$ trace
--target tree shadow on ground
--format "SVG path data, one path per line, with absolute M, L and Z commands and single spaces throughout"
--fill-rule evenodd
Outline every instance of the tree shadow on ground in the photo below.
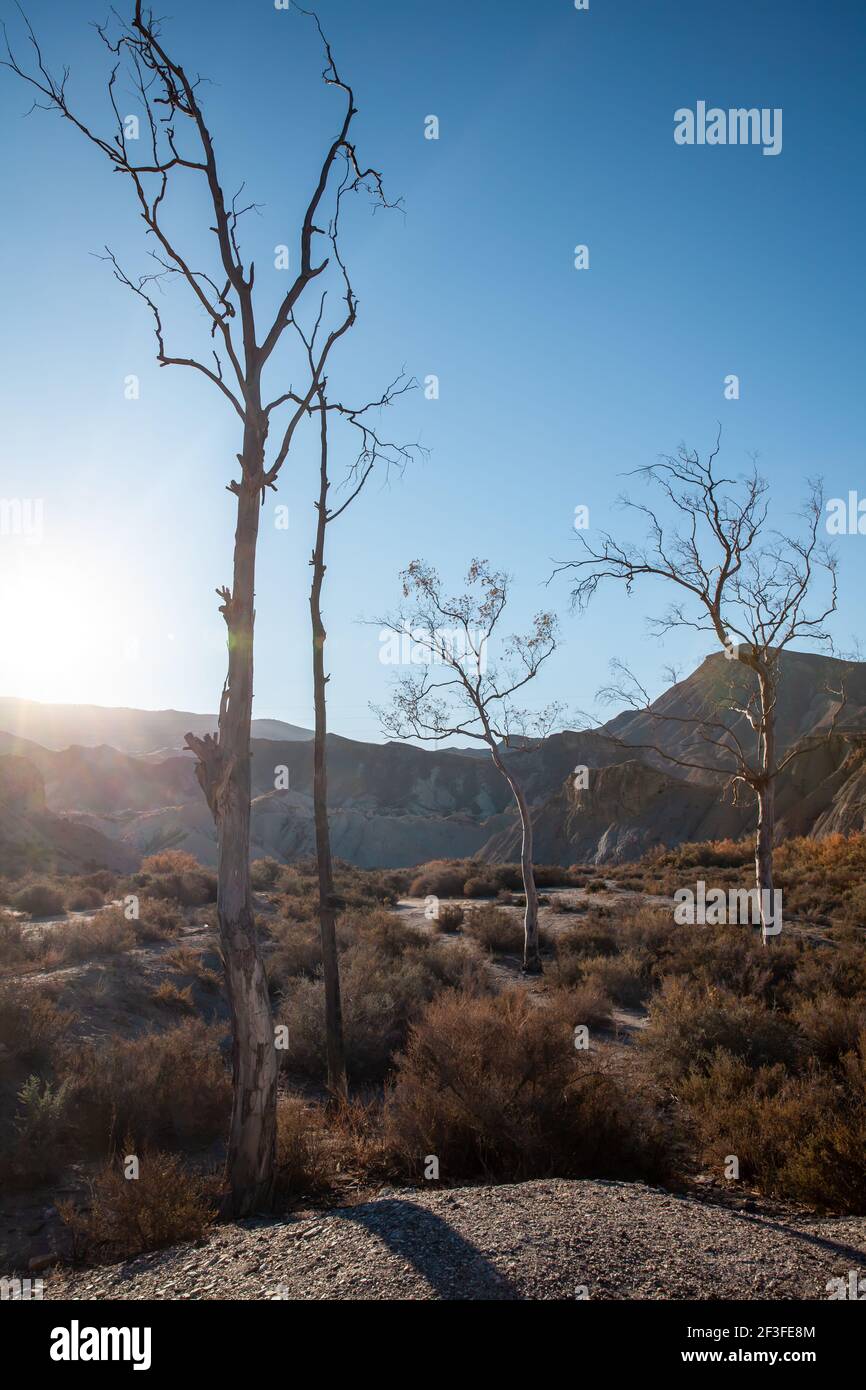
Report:
M 393 1254 L 412 1266 L 428 1283 L 439 1298 L 450 1300 L 520 1300 L 523 1296 L 507 1276 L 499 1272 L 479 1250 L 451 1227 L 443 1218 L 413 1202 L 402 1200 L 387 1200 L 346 1209 L 339 1213 L 341 1219 L 353 1221 L 383 1242 Z

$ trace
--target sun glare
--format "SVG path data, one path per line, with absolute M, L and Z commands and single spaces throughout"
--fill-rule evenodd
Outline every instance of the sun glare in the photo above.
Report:
M 122 599 L 95 570 L 85 571 L 78 563 L 46 555 L 44 545 L 22 546 L 10 566 L 4 566 L 3 599 L 4 612 L 0 634 L 0 686 L 4 693 L 49 702 L 112 704 L 128 673 L 128 664 L 137 657 L 135 641 Z

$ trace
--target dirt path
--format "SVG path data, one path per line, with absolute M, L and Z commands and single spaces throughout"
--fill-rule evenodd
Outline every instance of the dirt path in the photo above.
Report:
M 589 1299 L 826 1299 L 828 1280 L 866 1273 L 866 1219 L 818 1220 L 740 1211 L 634 1184 L 553 1180 L 497 1187 L 393 1193 L 385 1189 L 375 1200 L 335 1211 L 218 1227 L 202 1247 L 186 1246 L 140 1257 L 125 1264 L 78 1272 L 46 1271 L 44 1297 L 81 1299 L 378 1300 L 478 1299 L 482 1300 Z

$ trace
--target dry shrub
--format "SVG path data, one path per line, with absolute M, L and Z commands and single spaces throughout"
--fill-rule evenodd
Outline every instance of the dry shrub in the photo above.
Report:
M 173 1011 L 189 1013 L 193 1012 L 195 1007 L 192 995 L 192 986 L 181 989 L 171 982 L 163 981 L 152 993 L 152 998 L 155 1004 Z
M 752 1070 L 744 1060 L 719 1051 L 705 1072 L 694 1072 L 682 1082 L 681 1096 L 688 1109 L 704 1160 L 721 1170 L 729 1154 L 738 1156 L 741 1179 L 754 1182 L 768 1193 L 822 1208 L 864 1214 L 866 1208 L 866 1055 L 863 1048 L 845 1058 L 845 1074 L 842 1082 L 818 1071 L 791 1077 L 780 1064 Z
M 185 907 L 197 907 L 216 902 L 217 894 L 217 877 L 201 868 L 193 872 L 180 874 L 174 873 L 153 877 L 149 884 L 149 892 L 154 896 L 173 900 Z
M 771 1005 L 781 1003 L 786 997 L 802 954 L 801 943 L 780 939 L 767 950 L 758 934 L 743 926 L 722 928 L 687 928 L 671 927 L 663 939 L 654 943 L 660 959 L 658 974 L 681 975 L 708 987 L 717 986 Z
M 458 897 L 462 895 L 463 887 L 467 877 L 465 862 L 440 860 L 430 862 L 420 867 L 417 876 L 410 882 L 409 895 L 415 897 L 437 896 L 442 897 Z
M 716 1051 L 722 1048 L 754 1068 L 779 1063 L 795 1066 L 802 1057 L 804 1049 L 802 1039 L 793 1026 L 779 1014 L 771 1012 L 758 1002 L 715 987 L 705 988 L 678 978 L 664 980 L 662 991 L 651 1004 L 648 1026 L 638 1039 L 647 1054 L 651 1068 L 658 1081 L 675 1087 L 692 1068 L 703 1069 L 710 1065 Z
M 192 1018 L 162 1033 L 149 1033 L 134 1039 L 114 1039 L 100 1046 L 87 1046 L 71 1060 L 71 1077 L 76 1088 L 81 1142 L 97 1149 L 126 1132 L 135 1134 L 140 1143 L 208 1142 L 225 1133 L 231 1101 L 231 1084 L 219 1048 L 220 1031 Z
M 441 905 L 435 921 L 438 929 L 444 933 L 453 933 L 458 931 L 463 924 L 465 917 L 464 909 L 456 905 L 447 905 Z
M 328 1137 L 324 1114 L 321 1108 L 311 1104 L 298 1096 L 285 1094 L 279 1097 L 277 1110 L 276 1173 L 276 1193 L 289 1197 L 319 1193 L 329 1188 L 331 1177 L 328 1150 Z
M 252 887 L 258 891 L 264 891 L 273 888 L 282 873 L 284 867 L 278 860 L 271 858 L 263 858 L 252 861 L 250 869 Z
M 143 859 L 140 867 L 142 873 L 156 875 L 181 874 L 200 872 L 201 867 L 196 858 L 189 852 L 177 850 L 164 850 L 149 856 Z
M 284 989 L 290 981 L 303 977 L 314 979 L 322 967 L 321 941 L 318 924 L 276 919 L 269 924 L 270 935 L 274 943 L 266 958 L 266 965 L 269 983 L 272 990 Z
M 493 898 L 497 896 L 497 886 L 494 879 L 474 876 L 467 879 L 463 886 L 463 896 L 470 899 L 487 898 Z
M 612 1014 L 612 1001 L 596 979 L 579 983 L 573 987 L 562 990 L 555 986 L 551 994 L 551 998 L 555 1008 L 566 1008 L 574 1018 L 574 1026 L 582 1025 L 587 1027 L 591 1033 L 609 1027 Z
M 133 924 L 126 920 L 121 910 L 110 908 L 88 919 L 71 920 L 56 932 L 56 942 L 65 960 L 79 961 L 101 956 L 118 954 L 132 949 L 136 942 Z
M 70 891 L 67 904 L 70 911 L 87 911 L 96 909 L 104 905 L 104 894 L 95 887 L 89 886 L 80 886 Z
M 811 1051 L 823 1066 L 833 1066 L 839 1063 L 844 1055 L 855 1051 L 866 1032 L 866 998 L 854 1001 L 825 992 L 814 999 L 801 999 L 792 1010 L 792 1017 L 808 1041 Z
M 472 992 L 490 988 L 485 964 L 462 945 L 419 933 L 384 914 L 371 913 L 367 928 L 341 956 L 341 979 L 344 1029 L 349 1077 L 356 1081 L 381 1080 L 389 1073 L 394 1053 L 404 1044 L 409 1025 L 435 995 L 445 988 L 461 987 Z M 287 1070 L 318 1082 L 325 1076 L 324 989 L 321 979 L 299 979 L 287 989 L 278 1011 L 278 1020 L 289 1028 L 289 1049 L 281 1055 Z
M 556 995 L 548 1008 L 534 1007 L 523 990 L 512 990 L 495 997 L 471 997 L 450 991 L 432 1003 L 411 1032 L 405 1054 L 399 1059 L 394 1087 L 386 1102 L 386 1134 L 409 1172 L 418 1175 L 430 1153 L 439 1157 L 441 1176 L 447 1181 L 476 1177 L 509 1181 L 548 1176 L 656 1176 L 665 1164 L 656 1121 L 641 1098 L 626 1093 L 598 1055 L 575 1050 L 573 1030 L 581 1022 L 569 997 Z
M 587 920 L 585 923 L 577 924 L 557 933 L 554 941 L 556 953 L 560 959 L 567 956 L 584 957 L 613 956 L 620 950 L 620 944 L 614 927 L 602 921 Z
M 854 999 L 866 997 L 866 944 L 862 943 L 846 943 L 837 947 L 818 947 L 803 954 L 797 967 L 793 980 L 793 987 L 798 995 L 813 998 L 820 994 L 832 994 L 843 999 Z
M 650 959 L 645 952 L 625 951 L 615 956 L 602 955 L 583 958 L 581 962 L 587 984 L 597 984 L 600 991 L 617 1003 L 628 1008 L 639 1008 L 647 998 L 651 990 L 650 973 Z
M 524 948 L 524 928 L 519 918 L 510 912 L 491 905 L 485 905 L 471 911 L 467 916 L 464 927 L 465 934 L 473 939 L 483 949 L 491 953 L 508 954 L 521 954 Z
M 176 1244 L 203 1239 L 215 1216 L 214 1185 L 189 1171 L 177 1155 L 145 1148 L 139 1156 L 140 1166 L 138 1179 L 126 1179 L 122 1156 L 109 1163 L 92 1184 L 90 1205 L 86 1211 L 76 1211 L 70 1202 L 59 1204 L 58 1209 L 72 1237 L 73 1249 L 79 1258 L 101 1262 L 131 1258 L 138 1254 Z M 136 1154 L 135 1143 L 128 1137 L 124 1143 L 125 1154 Z
M 0 967 L 10 968 L 38 961 L 42 951 L 42 940 L 41 935 L 25 932 L 20 922 L 10 914 L 0 911 Z
M 34 883 L 16 893 L 13 899 L 13 905 L 17 910 L 26 912 L 35 918 L 50 917 L 62 914 L 65 909 L 64 895 L 56 888 L 46 883 Z
M 58 1007 L 56 1001 L 44 991 L 37 988 L 5 988 L 0 991 L 0 1048 L 13 1059 L 30 1064 L 50 1065 L 56 1062 L 64 1042 L 75 1019 L 72 1013 Z
M 191 977 L 207 990 L 214 992 L 219 989 L 221 982 L 220 976 L 204 964 L 203 953 L 182 945 L 166 952 L 162 958 L 163 962 L 173 970 L 182 975 Z

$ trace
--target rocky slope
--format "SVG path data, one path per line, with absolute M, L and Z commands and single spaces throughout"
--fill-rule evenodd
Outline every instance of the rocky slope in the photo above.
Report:
M 129 846 L 92 828 L 61 817 L 46 807 L 45 787 L 39 771 L 29 759 L 13 756 L 0 756 L 0 871 L 16 875 L 30 868 L 56 872 L 82 872 L 104 867 L 120 872 L 129 871 L 137 865 L 138 857 Z
M 552 1180 L 505 1186 L 381 1193 L 378 1198 L 334 1211 L 217 1227 L 203 1246 L 184 1246 L 139 1257 L 122 1265 L 78 1272 L 51 1270 L 44 1275 L 46 1299 L 299 1300 L 519 1300 L 556 1299 L 623 1300 L 827 1299 L 829 1281 L 866 1273 L 866 1219 L 817 1219 L 764 1209 L 716 1205 L 631 1183 Z
M 713 654 L 686 680 L 666 691 L 648 713 L 623 713 L 597 731 L 558 733 L 537 747 L 509 752 L 522 777 L 535 814 L 537 859 L 548 862 L 615 862 L 635 859 L 653 845 L 745 834 L 753 827 L 754 813 L 748 795 L 737 805 L 722 795 L 725 779 L 711 770 L 682 766 L 691 761 L 707 764 L 710 752 L 689 721 L 723 716 L 745 744 L 751 733 L 741 716 L 724 711 L 743 697 L 744 669 Z M 500 861 L 518 858 L 520 835 L 507 785 L 486 756 L 467 756 L 465 751 L 420 749 L 401 743 L 369 744 L 333 736 L 329 740 L 329 789 L 335 855 L 364 867 L 408 867 L 430 858 L 478 855 Z M 193 759 L 158 741 L 180 740 L 196 715 L 105 710 L 104 728 L 122 735 L 123 747 L 109 746 L 107 734 L 94 745 L 53 748 L 23 737 L 19 726 L 40 723 L 30 707 L 12 732 L 0 733 L 0 751 L 27 758 L 44 780 L 47 807 L 71 823 L 120 843 L 128 854 L 141 855 L 161 847 L 182 845 L 208 865 L 216 861 L 214 830 L 194 774 Z M 850 666 L 812 654 L 786 653 L 779 705 L 779 744 L 783 752 L 829 725 L 841 676 L 845 675 L 848 699 L 838 734 L 792 763 L 777 790 L 781 834 L 822 834 L 866 828 L 866 662 Z M 256 724 L 252 745 L 253 853 L 290 859 L 312 853 L 312 746 L 305 731 L 266 722 Z M 66 721 L 54 710 L 53 731 L 83 723 L 95 734 L 95 711 L 73 711 Z M 12 703 L 0 700 L 0 729 Z M 588 770 L 585 787 L 574 775 L 580 766 Z

